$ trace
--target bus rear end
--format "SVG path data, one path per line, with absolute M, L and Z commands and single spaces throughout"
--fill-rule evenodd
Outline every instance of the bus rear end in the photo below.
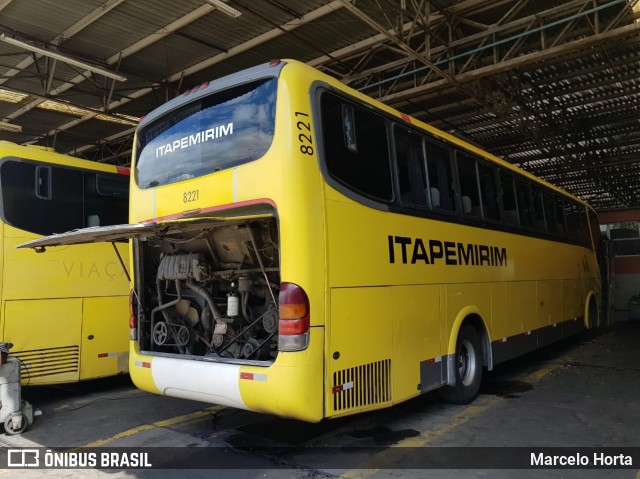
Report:
M 304 268 L 308 258 L 321 262 L 322 252 L 303 245 L 313 229 L 320 233 L 312 242 L 322 243 L 322 231 L 307 224 L 314 213 L 320 229 L 321 213 L 320 200 L 306 201 L 301 182 L 293 185 L 284 177 L 301 177 L 289 163 L 291 146 L 285 130 L 291 122 L 276 125 L 276 118 L 289 113 L 294 96 L 289 88 L 282 89 L 280 74 L 285 63 L 273 62 L 195 89 L 148 115 L 140 125 L 136 137 L 132 191 L 131 222 L 148 223 L 148 232 L 132 236 L 135 289 L 132 299 L 130 374 L 138 387 L 147 391 L 317 422 L 323 417 L 323 338 L 322 317 L 311 315 L 311 303 L 322 305 L 322 288 L 311 286 Z M 317 165 L 306 165 L 306 172 L 317 171 Z

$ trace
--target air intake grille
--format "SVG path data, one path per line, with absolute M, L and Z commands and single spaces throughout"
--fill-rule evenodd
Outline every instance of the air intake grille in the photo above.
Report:
M 79 363 L 79 346 L 68 346 L 64 347 L 27 351 L 11 352 L 11 355 L 19 359 L 22 363 L 22 368 L 21 373 L 22 379 L 30 379 L 55 375 L 65 373 L 74 373 L 78 371 Z
M 391 401 L 391 384 L 390 380 L 391 366 L 391 359 L 380 361 L 344 370 L 333 372 L 333 411 L 340 411 L 383 403 Z

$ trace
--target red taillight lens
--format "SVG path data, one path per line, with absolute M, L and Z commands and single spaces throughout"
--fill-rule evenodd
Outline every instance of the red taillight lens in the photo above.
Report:
M 281 284 L 281 288 L 279 294 L 279 301 L 280 319 L 299 319 L 309 315 L 309 301 L 306 293 L 303 288 L 293 283 L 285 282 Z
M 297 335 L 306 333 L 309 329 L 310 325 L 309 316 L 301 319 L 287 320 L 280 319 L 279 324 L 279 335 Z
M 130 176 L 130 168 L 121 166 L 116 166 L 116 170 L 117 174 L 121 175 Z
M 309 329 L 310 325 L 310 313 L 309 300 L 307 295 L 303 288 L 293 283 L 284 282 L 281 285 L 279 296 L 279 309 L 280 313 L 279 330 L 279 335 L 297 335 L 306 333 Z

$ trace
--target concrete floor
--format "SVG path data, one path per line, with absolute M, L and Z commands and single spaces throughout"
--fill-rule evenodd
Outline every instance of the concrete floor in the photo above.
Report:
M 22 396 L 44 412 L 32 427 L 20 436 L 0 435 L 0 445 L 5 455 L 8 447 L 130 447 L 132 451 L 147 451 L 148 447 L 168 447 L 154 463 L 167 469 L 107 470 L 50 469 L 1 471 L 13 477 L 164 478 L 174 477 L 241 478 L 315 478 L 340 476 L 353 479 L 486 477 L 565 478 L 640 478 L 640 323 L 618 323 L 613 329 L 595 334 L 587 333 L 497 367 L 484 381 L 479 398 L 469 406 L 454 406 L 441 402 L 435 394 L 428 394 L 390 409 L 317 424 L 309 424 L 194 402 L 150 395 L 135 389 L 126 377 L 55 388 L 26 388 Z M 572 448 L 609 447 L 612 454 L 632 455 L 633 467 L 622 469 L 506 469 L 541 448 Z M 564 451 L 544 449 L 553 455 Z

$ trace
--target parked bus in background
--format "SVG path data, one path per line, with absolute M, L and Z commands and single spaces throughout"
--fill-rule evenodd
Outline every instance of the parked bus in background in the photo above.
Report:
M 142 390 L 311 421 L 386 407 L 438 388 L 446 400 L 466 404 L 478 394 L 483 370 L 599 323 L 600 280 L 592 233 L 599 231 L 595 213 L 584 202 L 461 140 L 392 109 L 297 61 L 274 61 L 195 88 L 147 115 L 136 131 L 133 160 L 130 225 L 59 235 L 23 246 L 64 245 L 82 241 L 133 238 L 134 285 L 130 368 L 133 381 Z
M 33 146 L 21 146 L 5 141 L 0 141 L 0 238 L 2 242 L 1 277 L 0 341 L 14 344 L 10 353 L 21 361 L 22 385 L 39 385 L 63 383 L 114 375 L 128 372 L 128 302 L 129 284 L 111 244 L 82 245 L 56 249 L 48 254 L 38 254 L 31 250 L 17 250 L 16 245 L 45 235 L 93 225 L 107 225 L 126 222 L 128 217 L 128 169 L 81 160 L 56 153 L 52 150 Z M 129 259 L 125 245 L 118 248 Z

